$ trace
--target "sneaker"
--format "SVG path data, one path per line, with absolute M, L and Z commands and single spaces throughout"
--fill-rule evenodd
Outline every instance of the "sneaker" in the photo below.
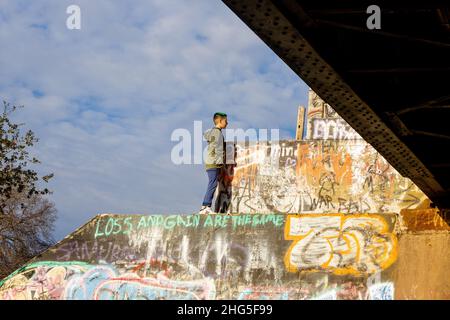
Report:
M 199 212 L 197 213 L 200 214 L 213 214 L 213 210 L 212 212 L 211 207 L 207 206 L 202 206 Z

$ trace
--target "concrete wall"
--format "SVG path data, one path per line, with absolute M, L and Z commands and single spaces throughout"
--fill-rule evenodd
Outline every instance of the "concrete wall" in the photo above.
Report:
M 98 217 L 73 235 L 35 260 L 3 283 L 0 292 L 1 298 L 106 299 L 124 298 L 211 299 L 267 298 L 299 299 L 338 294 L 341 287 L 348 285 L 352 275 L 366 276 L 389 267 L 395 259 L 397 250 L 396 237 L 392 234 L 393 217 L 388 217 L 360 215 L 348 218 L 342 215 L 324 216 L 248 215 L 186 216 L 122 216 L 104 215 Z M 366 294 L 367 284 L 365 279 L 358 282 L 358 294 Z M 339 240 L 339 230 L 349 234 Z M 362 223 L 367 229 L 353 230 Z M 297 269 L 304 269 L 305 273 L 300 276 Z M 373 243 L 367 243 L 367 237 L 371 238 Z M 329 221 L 326 226 L 321 223 L 325 220 Z M 337 250 L 346 252 L 337 254 Z M 385 250 L 382 254 L 376 250 Z M 303 255 L 302 250 L 308 247 Z M 308 233 L 308 238 L 302 239 Z
M 450 256 L 449 252 L 450 244 L 450 228 L 448 223 L 450 217 L 444 214 L 438 214 L 437 209 L 429 209 L 425 210 L 402 210 L 401 214 L 403 230 L 399 236 L 399 252 L 394 276 L 396 285 L 396 299 L 450 299 L 450 278 L 449 274 L 450 266 Z
M 236 144 L 236 166 L 228 165 L 226 178 L 230 186 L 221 188 L 223 198 L 220 202 L 228 204 L 226 211 L 236 213 L 330 213 L 334 212 L 347 213 L 379 213 L 398 212 L 406 208 L 417 208 L 427 197 L 408 179 L 403 177 L 372 147 L 362 140 L 326 141 L 322 140 L 312 141 L 286 141 L 276 143 L 266 143 L 262 142 L 249 146 Z
M 428 298 L 449 297 L 449 281 L 444 272 L 450 268 L 448 257 L 442 258 L 449 240 L 449 230 L 441 230 L 439 235 L 422 234 L 409 230 L 399 214 L 315 214 L 295 215 L 275 214 L 176 216 L 100 215 L 55 246 L 0 282 L 0 299 L 384 299 L 421 297 Z

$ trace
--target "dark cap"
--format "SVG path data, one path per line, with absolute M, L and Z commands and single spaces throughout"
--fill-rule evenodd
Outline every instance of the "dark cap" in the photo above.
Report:
M 216 112 L 214 115 L 214 117 L 219 116 L 223 117 L 227 117 L 227 114 L 222 112 Z

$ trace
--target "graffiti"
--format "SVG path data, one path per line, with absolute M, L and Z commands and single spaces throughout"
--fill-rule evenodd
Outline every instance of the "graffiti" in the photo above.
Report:
M 405 226 L 409 231 L 418 231 L 435 230 L 450 231 L 450 224 L 449 226 L 450 218 L 447 211 L 441 211 L 435 208 L 433 209 L 419 209 L 417 210 L 403 209 L 400 213 Z
M 74 262 L 62 263 L 45 261 L 32 264 L 18 270 L 0 284 L 0 299 L 5 300 L 38 300 L 61 299 L 66 281 L 70 275 L 82 272 L 88 268 L 88 264 L 81 262 Z
M 349 281 L 345 282 L 339 286 L 336 290 L 336 300 L 367 300 L 371 298 L 368 295 L 367 286 L 364 282 L 360 280 L 361 281 Z
M 335 283 L 334 288 L 316 289 L 309 287 L 304 283 L 300 283 L 295 286 L 287 287 L 284 286 L 280 287 L 273 286 L 261 287 L 245 287 L 237 296 L 237 300 L 394 300 L 394 288 L 393 284 L 389 282 L 383 283 L 378 283 L 373 285 L 367 286 L 361 281 L 347 282 L 339 285 Z
M 57 262 L 42 262 L 28 266 L 25 271 L 15 275 L 4 283 L 0 289 L 0 298 L 4 300 L 22 299 L 39 300 L 55 299 L 74 300 L 129 300 L 193 299 L 215 299 L 215 285 L 213 280 L 209 278 L 190 280 L 172 280 L 160 272 L 153 277 L 141 277 L 133 272 L 119 273 L 114 267 L 107 265 L 90 265 L 82 263 L 61 264 Z
M 113 241 L 104 242 L 85 240 L 80 241 L 72 240 L 62 244 L 53 250 L 55 252 L 57 261 L 99 261 L 101 260 L 106 261 L 129 260 L 136 259 L 136 253 L 134 248 L 128 245 L 117 243 Z
M 383 283 L 375 284 L 371 286 L 367 289 L 362 285 L 356 286 L 350 282 L 338 289 L 331 290 L 320 294 L 311 300 L 394 300 L 394 288 L 392 283 Z
M 335 212 L 350 213 L 374 213 L 397 212 L 405 208 L 415 208 L 427 198 L 409 179 L 403 177 L 390 166 L 372 147 L 362 140 L 356 141 L 286 141 L 279 144 L 275 153 L 270 150 L 275 146 L 265 144 L 252 146 L 247 149 L 239 146 L 232 184 L 231 199 L 226 199 L 229 213 L 331 213 Z
M 334 110 L 314 93 L 310 95 L 309 104 L 309 111 L 307 115 L 308 120 L 307 123 L 307 139 L 334 140 L 346 140 L 361 139 L 361 138 L 348 123 L 343 120 Z
M 347 216 L 342 214 L 324 214 L 322 215 L 289 215 L 285 228 L 285 239 L 294 241 L 287 251 L 285 258 L 285 266 L 289 272 L 306 271 L 319 271 L 328 270 L 336 274 L 371 274 L 387 268 L 397 259 L 397 240 L 394 234 L 390 233 L 385 219 L 377 215 L 351 215 Z
M 100 218 L 96 226 L 95 238 L 120 234 L 130 234 L 134 230 L 138 231 L 143 228 L 160 227 L 167 229 L 171 229 L 177 226 L 191 227 L 194 228 L 198 227 L 200 222 L 200 217 L 195 215 L 188 215 L 184 216 L 180 215 L 170 215 L 166 216 L 162 215 L 151 215 L 147 216 L 141 216 L 136 226 L 136 220 L 131 217 L 126 218 L 106 217 L 106 223 Z
M 348 123 L 347 123 L 342 119 L 336 118 L 338 119 L 311 119 L 309 123 L 312 127 L 311 129 L 312 133 L 311 139 L 315 139 L 326 140 L 330 139 L 335 140 L 346 140 L 361 139 L 361 138 Z
M 0 299 L 5 300 L 146 300 L 210 300 L 219 298 L 214 279 L 207 277 L 201 277 L 189 280 L 171 279 L 172 274 L 160 271 L 147 276 L 142 276 L 130 270 L 121 272 L 118 268 L 111 265 L 92 265 L 81 262 L 64 263 L 51 261 L 42 261 L 28 266 L 5 281 L 0 288 Z M 325 286 L 302 281 L 292 283 L 282 286 L 256 286 L 244 287 L 231 298 L 241 300 L 345 300 L 394 300 L 394 285 L 389 282 L 373 284 L 367 287 L 360 281 L 337 284 L 324 283 Z M 153 266 L 159 263 L 154 260 Z M 329 285 L 335 289 L 328 289 Z
M 241 289 L 237 296 L 237 300 L 307 300 L 312 298 L 316 292 L 322 292 L 328 287 L 328 278 L 325 274 L 318 277 L 312 277 L 308 279 L 303 279 L 303 281 L 293 281 L 282 285 L 252 286 L 245 287 Z
M 143 216 L 99 215 L 73 234 L 0 282 L 0 299 L 56 300 L 61 299 L 133 300 L 148 299 L 235 299 L 288 300 L 325 299 L 349 300 L 354 299 L 392 299 L 395 285 L 391 282 L 381 281 L 381 275 L 396 259 L 397 241 L 392 232 L 397 221 L 395 215 L 341 214 L 307 214 L 295 215 L 271 214 L 228 215 L 224 214 L 207 217 L 202 216 L 198 228 L 179 226 L 167 230 L 163 225 L 136 229 Z M 98 225 L 106 225 L 108 221 L 125 221 L 127 217 L 134 231 L 128 234 L 118 233 L 113 237 L 95 237 Z M 221 226 L 226 221 L 226 228 Z
M 284 225 L 284 217 L 279 215 L 269 214 L 257 215 L 209 215 L 202 217 L 198 215 L 194 215 L 144 216 L 137 218 L 124 219 L 129 227 L 125 230 L 122 224 L 123 218 L 107 217 L 99 219 L 96 224 L 96 229 L 94 238 L 98 238 L 118 235 L 123 234 L 127 235 L 140 232 L 143 230 L 147 230 L 160 227 L 169 230 L 176 227 L 193 228 L 198 228 L 217 227 L 224 228 L 230 225 L 234 228 L 241 226 L 249 226 L 256 227 L 261 225 L 272 224 L 275 226 L 280 227 Z M 110 249 L 114 251 L 114 248 L 102 248 L 106 250 Z M 115 247 L 116 251 L 121 250 Z M 130 231 L 135 230 L 135 232 Z
M 289 300 L 289 289 L 284 288 L 258 287 L 253 288 L 247 288 L 242 291 L 237 298 L 237 300 Z M 294 290 L 296 289 L 291 289 Z
M 238 226 L 244 226 L 248 225 L 254 227 L 260 225 L 264 225 L 270 223 L 277 227 L 280 227 L 284 225 L 284 221 L 285 217 L 280 215 L 265 214 L 267 215 L 240 215 L 232 216 L 233 226 L 235 228 Z
M 142 278 L 133 273 L 118 274 L 112 267 L 96 266 L 91 269 L 83 275 L 70 279 L 67 284 L 64 294 L 64 299 L 75 300 L 85 300 L 89 299 L 98 300 L 185 300 L 215 299 L 215 289 L 213 279 L 206 279 L 186 281 L 178 281 L 169 279 L 161 275 L 157 275 L 157 277 Z
M 380 284 L 375 284 L 371 286 L 370 285 L 369 291 L 370 299 L 373 300 L 393 300 L 394 298 L 394 287 L 392 283 L 378 283 Z
M 330 290 L 330 291 L 323 293 L 311 299 L 312 300 L 337 300 L 337 294 L 335 290 Z
M 315 184 L 319 185 L 323 188 L 327 183 L 330 184 L 329 189 L 333 189 L 333 184 L 338 185 L 347 185 L 351 184 L 353 180 L 352 165 L 354 161 L 351 156 L 351 153 L 341 148 L 337 150 L 336 149 L 332 149 L 325 153 L 319 151 L 320 146 L 317 144 L 299 144 L 298 163 L 299 164 L 295 171 L 297 175 L 305 177 L 307 182 L 310 184 Z
M 307 134 L 306 139 L 335 140 L 347 140 L 362 139 L 357 132 L 334 111 L 331 106 L 324 101 L 314 92 L 311 89 L 309 92 L 307 120 Z

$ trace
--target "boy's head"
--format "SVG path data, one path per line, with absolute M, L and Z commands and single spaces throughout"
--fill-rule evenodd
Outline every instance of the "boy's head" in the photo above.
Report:
M 216 112 L 213 117 L 213 120 L 216 127 L 218 127 L 222 129 L 226 128 L 227 124 L 228 124 L 227 119 L 227 115 L 224 113 L 220 112 Z

